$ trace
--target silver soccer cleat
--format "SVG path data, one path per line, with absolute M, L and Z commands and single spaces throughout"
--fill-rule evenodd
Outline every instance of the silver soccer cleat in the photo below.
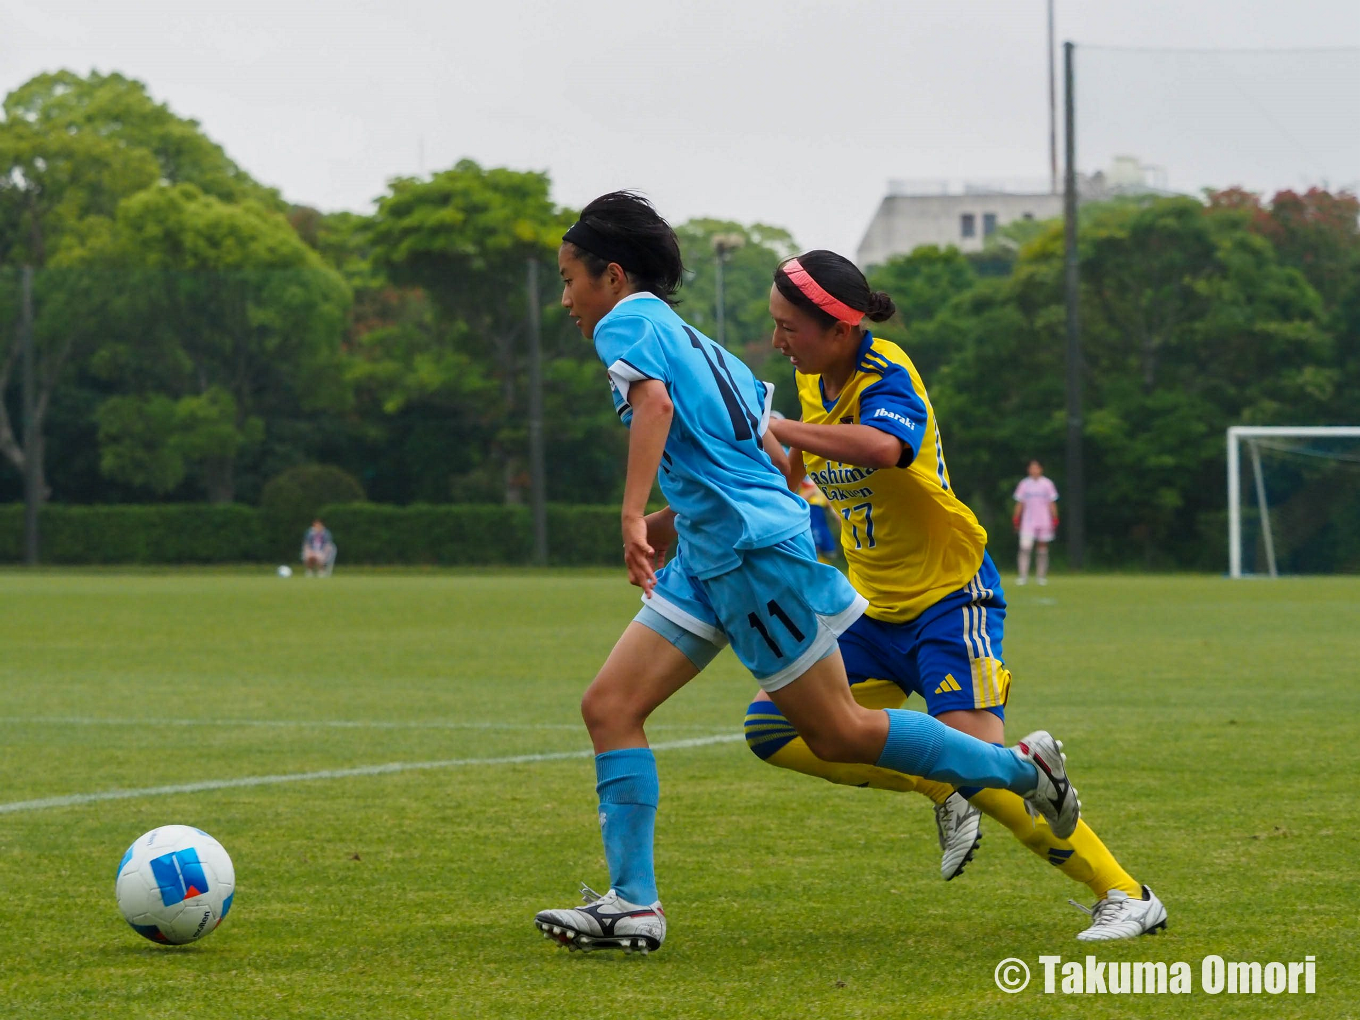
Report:
M 535 916 L 535 926 L 548 938 L 572 950 L 589 951 L 614 948 L 645 954 L 660 948 L 665 939 L 666 919 L 659 901 L 647 907 L 623 901 L 613 889 L 601 895 L 582 884 L 581 891 L 585 906 L 541 911 Z
M 1165 929 L 1167 925 L 1167 912 L 1162 902 L 1145 884 L 1142 888 L 1143 900 L 1133 899 L 1121 890 L 1112 890 L 1091 909 L 1072 900 L 1068 901 L 1091 916 L 1091 925 L 1075 937 L 1085 942 L 1127 939 Z
M 1062 752 L 1062 744 L 1046 731 L 1036 731 L 1021 740 L 1015 749 L 1022 758 L 1034 765 L 1038 774 L 1038 786 L 1023 797 L 1031 810 L 1047 820 L 1055 836 L 1065 840 L 1073 833 L 1080 816 L 1080 803 L 1077 792 L 1068 779 L 1065 768 L 1066 757 Z
M 942 851 L 941 871 L 944 881 L 950 881 L 959 876 L 973 859 L 981 840 L 980 824 L 981 812 L 959 793 L 954 791 L 942 804 L 934 806 L 940 847 Z

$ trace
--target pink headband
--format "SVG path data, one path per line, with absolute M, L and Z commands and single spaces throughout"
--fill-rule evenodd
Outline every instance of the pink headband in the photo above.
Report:
M 796 257 L 783 264 L 782 270 L 799 291 L 822 310 L 837 319 L 853 326 L 859 325 L 866 313 L 853 309 L 830 294 L 803 268 Z

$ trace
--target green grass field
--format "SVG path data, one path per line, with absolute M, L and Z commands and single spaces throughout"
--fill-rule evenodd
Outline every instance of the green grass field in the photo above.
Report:
M 1046 589 L 1013 588 L 1005 652 L 1016 676 L 1008 728 L 1012 739 L 1042 725 L 1064 738 L 1088 819 L 1134 875 L 1153 885 L 1171 911 L 1166 934 L 1096 949 L 1100 960 L 1190 961 L 1197 982 L 1204 955 L 1266 962 L 1317 959 L 1315 996 L 1046 996 L 1039 991 L 1038 956 L 1085 957 L 1074 936 L 1085 920 L 1065 899 L 1090 897 L 989 822 L 978 858 L 958 882 L 940 882 L 932 812 L 924 798 L 841 788 L 762 765 L 738 739 L 659 751 L 662 782 L 657 871 L 672 927 L 664 950 L 647 958 L 566 953 L 543 940 L 530 924 L 535 909 L 574 903 L 578 881 L 607 886 L 579 695 L 637 604 L 617 572 L 343 574 L 325 583 L 228 572 L 0 574 L 0 728 L 4 745 L 0 819 L 0 1017 L 761 1017 L 1360 1017 L 1359 837 L 1360 578 L 1233 583 L 1218 578 L 1060 577 Z M 220 838 L 234 858 L 239 886 L 231 916 L 211 938 L 182 950 L 153 946 L 124 925 L 113 900 L 113 875 L 123 849 L 144 830 L 170 822 L 193 823 Z M 655 716 L 655 744 L 737 735 L 753 684 L 728 653 Z M 43 806 L 46 799 L 179 784 L 357 768 L 394 762 L 444 765 L 366 775 Z M 995 988 L 992 969 L 1006 956 L 1028 961 L 1036 982 L 1014 997 Z M 556 758 L 503 765 L 483 759 L 555 754 Z

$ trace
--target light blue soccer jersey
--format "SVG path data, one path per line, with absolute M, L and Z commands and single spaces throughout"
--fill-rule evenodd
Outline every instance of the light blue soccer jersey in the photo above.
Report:
M 631 425 L 630 384 L 652 378 L 664 382 L 675 410 L 660 469 L 660 488 L 677 515 L 676 528 L 689 571 L 702 580 L 739 567 L 743 552 L 772 546 L 808 530 L 808 504 L 788 489 L 785 480 L 762 447 L 761 439 L 768 425 L 772 387 L 755 379 L 747 366 L 688 325 L 667 303 L 651 294 L 634 294 L 620 302 L 598 322 L 593 335 L 597 353 L 608 369 L 616 409 L 625 425 Z

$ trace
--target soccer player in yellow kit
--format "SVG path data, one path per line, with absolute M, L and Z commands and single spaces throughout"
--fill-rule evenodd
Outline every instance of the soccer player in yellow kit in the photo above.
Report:
M 888 294 L 872 293 L 862 273 L 848 260 L 830 251 L 814 251 L 781 263 L 772 288 L 773 344 L 795 366 L 803 420 L 772 421 L 774 436 L 790 449 L 790 484 L 810 475 L 842 521 L 842 546 L 853 586 L 870 601 L 870 609 L 838 639 L 855 700 L 869 708 L 900 708 L 912 692 L 923 697 L 928 712 L 945 724 L 1000 745 L 1011 679 L 1001 653 L 1006 602 L 997 572 L 986 550 L 986 532 L 951 486 L 938 426 L 925 387 L 905 351 L 862 328 L 861 320 L 884 321 L 896 311 Z M 1022 798 L 1003 789 L 955 788 L 874 765 L 829 763 L 817 758 L 763 693 L 749 707 L 745 728 L 750 749 L 768 763 L 847 785 L 920 792 L 936 802 L 946 880 L 961 872 L 977 846 L 977 810 L 997 820 L 1034 852 L 1092 890 L 1098 900 L 1082 941 L 1128 938 L 1166 927 L 1166 909 L 1149 888 L 1130 877 L 1084 820 L 1068 840 L 1058 839 L 1043 819 L 1031 816 Z

